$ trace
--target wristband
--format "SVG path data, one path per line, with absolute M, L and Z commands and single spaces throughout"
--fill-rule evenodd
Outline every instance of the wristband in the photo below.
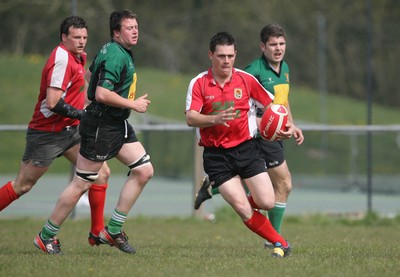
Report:
M 50 110 L 52 111 L 59 114 L 63 115 L 63 116 L 75 119 L 79 119 L 80 120 L 84 112 L 83 110 L 79 110 L 69 104 L 65 102 L 63 98 L 60 98 L 60 99 L 55 106 Z

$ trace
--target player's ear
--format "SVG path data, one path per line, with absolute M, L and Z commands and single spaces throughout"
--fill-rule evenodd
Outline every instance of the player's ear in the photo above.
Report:
M 211 61 L 213 57 L 213 52 L 209 50 L 208 52 L 208 56 Z
M 261 42 L 260 43 L 260 48 L 263 53 L 265 49 L 265 43 Z
M 120 31 L 116 30 L 113 30 L 113 38 L 119 38 L 120 34 Z

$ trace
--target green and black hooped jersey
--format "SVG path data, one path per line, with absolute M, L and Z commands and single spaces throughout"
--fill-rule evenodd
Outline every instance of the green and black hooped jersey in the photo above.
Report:
M 263 55 L 260 58 L 254 61 L 247 66 L 244 70 L 249 73 L 256 77 L 257 80 L 270 92 L 274 95 L 274 104 L 282 104 L 286 106 L 288 103 L 288 99 L 290 87 L 289 68 L 287 64 L 283 61 L 281 62 L 280 67 L 280 74 L 277 74 L 271 67 Z
M 136 86 L 137 79 L 132 52 L 116 42 L 112 40 L 112 41 L 104 45 L 97 54 L 89 69 L 92 73 L 92 74 L 87 93 L 88 97 L 92 102 L 87 109 L 101 112 L 104 117 L 111 119 L 124 120 L 129 117 L 131 110 L 129 109 L 109 106 L 96 102 L 95 95 L 96 87 L 100 86 L 116 93 L 125 98 L 135 100 Z

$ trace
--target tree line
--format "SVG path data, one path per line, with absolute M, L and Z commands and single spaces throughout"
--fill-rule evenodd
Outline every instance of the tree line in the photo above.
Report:
M 137 65 L 182 73 L 196 73 L 210 66 L 207 56 L 209 39 L 217 31 L 227 31 L 233 34 L 237 40 L 238 54 L 236 66 L 241 68 L 260 55 L 259 44 L 259 32 L 264 25 L 275 22 L 283 26 L 287 34 L 287 48 L 286 59 L 291 69 L 292 89 L 296 86 L 304 86 L 334 94 L 343 95 L 358 99 L 366 99 L 368 86 L 372 87 L 373 95 L 373 102 L 396 107 L 400 105 L 400 96 L 396 80 L 399 72 L 400 48 L 400 37 L 396 34 L 400 25 L 400 0 L 338 0 L 334 1 L 314 0 L 295 1 L 297 0 L 266 1 L 252 0 L 178 0 L 171 1 L 151 0 L 121 0 L 117 1 L 105 0 L 38 0 L 34 1 L 20 0 L 3 0 L 0 4 L 0 21 L 2 28 L 0 35 L 0 54 L 7 55 L 47 54 L 59 41 L 59 26 L 62 19 L 71 14 L 75 2 L 77 15 L 82 16 L 89 23 L 89 41 L 86 49 L 90 60 L 102 44 L 109 40 L 108 17 L 113 10 L 127 8 L 137 13 L 139 17 L 140 35 L 139 44 L 134 50 Z M 369 16 L 368 4 L 371 8 Z

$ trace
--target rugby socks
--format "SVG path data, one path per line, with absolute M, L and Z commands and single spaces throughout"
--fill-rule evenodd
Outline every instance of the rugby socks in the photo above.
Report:
M 12 186 L 12 182 L 10 180 L 9 182 L 4 185 L 4 186 L 0 188 L 0 211 L 1 211 L 8 206 L 14 201 L 19 198 L 16 194 Z
M 281 234 L 281 227 L 283 220 L 284 215 L 287 203 L 276 202 L 274 208 L 268 211 L 268 217 L 272 225 L 276 231 L 280 234 Z
M 91 215 L 91 228 L 90 232 L 95 236 L 99 236 L 100 231 L 104 228 L 104 210 L 106 195 L 106 190 L 109 184 L 94 184 L 89 188 L 88 197 L 90 205 Z
M 123 225 L 128 215 L 121 212 L 120 212 L 115 209 L 109 222 L 107 226 L 108 228 L 109 233 L 114 234 L 120 233 Z
M 43 227 L 41 233 L 41 238 L 45 240 L 51 239 L 52 238 L 56 236 L 60 229 L 60 226 L 53 224 L 49 218 Z
M 275 231 L 275 230 L 268 219 L 258 211 L 254 210 L 253 216 L 247 221 L 243 223 L 251 230 L 263 238 L 269 241 L 274 244 L 277 242 L 281 243 L 282 246 L 286 247 L 289 245 L 288 244 L 282 236 Z

